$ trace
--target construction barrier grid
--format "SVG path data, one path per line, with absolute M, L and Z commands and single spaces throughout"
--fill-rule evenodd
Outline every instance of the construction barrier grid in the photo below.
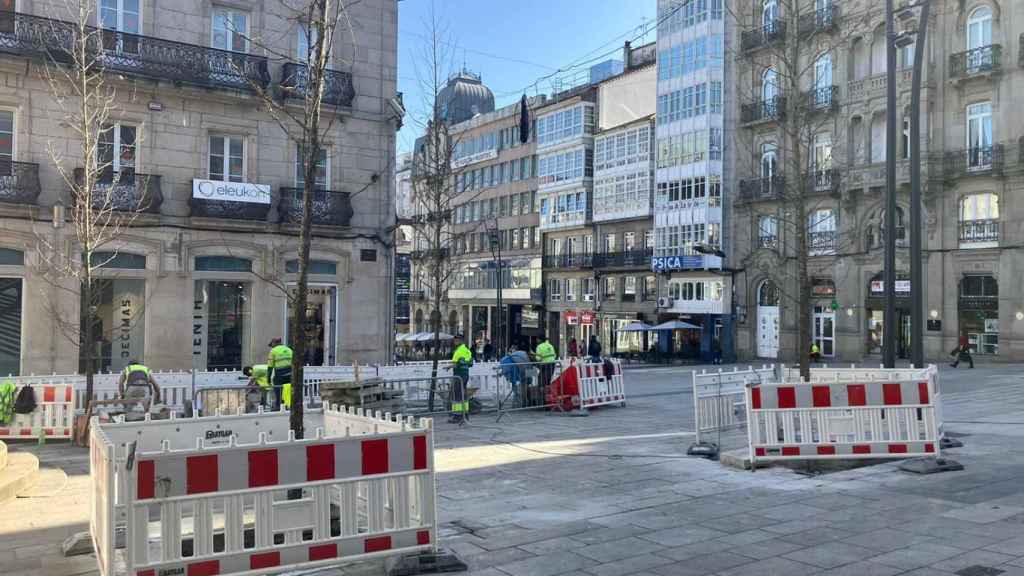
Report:
M 719 370 L 711 372 L 692 372 L 692 379 L 696 433 L 696 443 L 702 443 L 704 434 L 741 428 L 746 424 L 745 389 L 748 384 L 770 383 L 777 380 L 775 365 L 755 369 L 752 367 L 742 370 L 737 367 L 730 371 Z
M 817 383 L 789 383 L 748 386 L 746 396 L 750 460 L 864 458 L 902 458 L 937 454 L 940 434 L 936 413 L 936 393 L 933 380 L 906 380 L 897 382 L 872 381 Z
M 0 439 L 10 439 L 40 437 L 67 439 L 72 437 L 74 417 L 74 390 L 70 384 L 37 382 L 29 385 L 33 391 L 37 407 L 31 414 L 14 414 L 12 420 L 4 425 L 0 425 Z
M 180 436 L 161 441 L 161 450 L 144 450 L 126 440 L 138 433 L 139 423 L 93 423 L 93 454 L 94 510 L 92 528 L 101 574 L 113 576 L 107 535 L 112 536 L 114 519 L 120 519 L 126 535 L 123 565 L 131 576 L 156 576 L 160 574 L 261 574 L 435 549 L 437 529 L 432 427 L 429 421 L 357 410 L 329 408 L 310 414 L 306 423 L 316 425 L 313 439 L 272 441 L 261 431 L 256 442 L 242 442 L 232 431 L 251 415 L 169 420 L 182 428 L 207 431 L 186 449 Z M 112 463 L 120 474 L 103 473 L 101 451 L 120 449 L 123 455 Z M 116 508 L 111 489 L 116 483 L 119 494 Z M 279 418 L 279 412 L 258 417 Z

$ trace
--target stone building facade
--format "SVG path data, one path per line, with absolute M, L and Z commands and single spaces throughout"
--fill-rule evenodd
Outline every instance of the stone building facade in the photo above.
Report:
M 783 179 L 809 178 L 810 207 L 806 228 L 811 257 L 813 336 L 825 357 L 848 362 L 880 357 L 884 314 L 882 273 L 883 269 L 886 107 L 886 55 L 882 1 L 796 3 L 768 0 L 740 13 L 743 40 L 740 76 L 742 130 L 738 131 L 740 194 L 736 202 L 734 261 L 737 265 L 737 347 L 742 357 L 793 358 L 800 343 L 796 342 L 795 283 L 784 262 L 794 255 L 793 228 L 785 224 L 789 207 L 779 200 Z M 921 127 L 923 249 L 925 282 L 917 287 L 909 282 L 909 107 L 913 45 L 900 50 L 896 75 L 898 99 L 897 178 L 897 353 L 904 358 L 910 354 L 910 291 L 923 290 L 926 359 L 945 359 L 961 335 L 967 336 L 978 358 L 1018 360 L 1024 357 L 1024 304 L 1014 285 L 1022 273 L 1016 247 L 1021 242 L 1020 211 L 1015 199 L 1024 183 L 1024 126 L 1015 118 L 1016 90 L 1023 86 L 1024 4 L 991 0 L 933 0 L 924 63 Z M 815 115 L 814 130 L 799 150 L 812 168 L 796 176 L 784 157 L 793 151 L 780 143 L 786 121 L 773 103 L 800 97 L 806 114 Z M 798 41 L 806 75 L 799 95 L 780 93 L 773 71 L 773 55 L 787 43 Z M 786 11 L 795 5 L 800 14 Z
M 166 2 L 117 3 L 99 16 L 110 40 L 101 59 L 118 94 L 105 141 L 119 175 L 118 194 L 130 204 L 145 195 L 145 210 L 121 234 L 100 249 L 110 253 L 103 270 L 105 296 L 98 310 L 103 336 L 94 343 L 104 369 L 117 370 L 134 357 L 154 369 L 235 368 L 265 358 L 269 338 L 286 335 L 286 286 L 295 279 L 301 171 L 297 169 L 297 150 L 251 87 L 250 81 L 266 82 L 267 89 L 283 94 L 300 84 L 301 65 L 265 55 L 303 53 L 301 27 L 279 4 L 239 0 L 224 5 L 197 0 Z M 331 126 L 317 190 L 308 317 L 313 341 L 309 363 L 384 361 L 392 336 L 390 310 L 392 293 L 390 233 L 395 207 L 392 171 L 395 133 L 403 112 L 396 96 L 396 0 L 365 0 L 348 8 L 353 28 L 334 47 L 324 118 Z M 77 368 L 77 342 L 62 330 L 59 321 L 78 321 L 76 286 L 47 283 L 40 248 L 43 244 L 74 246 L 73 227 L 67 220 L 69 191 L 50 154 L 56 151 L 68 172 L 80 166 L 80 145 L 66 124 L 44 77 L 44 58 L 69 17 L 61 2 L 20 2 L 20 12 L 0 15 L 0 72 L 0 167 L 6 171 L 0 182 L 0 373 L 74 372 Z M 230 196 L 237 193 L 257 200 L 243 203 Z

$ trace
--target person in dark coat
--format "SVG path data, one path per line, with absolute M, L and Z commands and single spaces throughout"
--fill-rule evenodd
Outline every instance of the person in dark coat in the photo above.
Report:
M 602 349 L 601 345 L 596 336 L 597 335 L 591 335 L 590 341 L 588 346 L 587 353 L 591 358 L 591 362 L 595 363 L 599 363 L 600 361 Z
M 974 368 L 973 358 L 970 352 L 970 345 L 969 340 L 966 334 L 962 334 L 959 339 L 958 347 L 954 351 L 954 356 L 956 356 L 956 360 L 950 366 L 956 368 L 961 361 L 964 361 L 969 363 L 971 369 Z

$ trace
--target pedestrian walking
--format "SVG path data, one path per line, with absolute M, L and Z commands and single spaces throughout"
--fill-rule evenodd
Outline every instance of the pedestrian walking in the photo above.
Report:
M 600 363 L 601 359 L 602 347 L 596 335 L 591 335 L 590 341 L 588 346 L 587 353 L 592 363 Z
M 810 350 L 810 358 L 812 362 L 819 362 L 821 357 L 820 353 L 820 349 L 816 341 L 812 343 Z
M 970 343 L 966 334 L 962 334 L 959 339 L 958 346 L 950 353 L 957 358 L 950 366 L 956 368 L 962 360 L 969 363 L 970 369 L 974 368 L 973 358 L 970 352 Z
M 490 362 L 494 360 L 495 353 L 495 349 L 490 340 L 489 339 L 485 341 L 483 348 L 483 358 L 485 362 Z
M 579 349 L 577 340 L 574 336 L 570 341 L 568 345 L 568 357 L 577 357 L 579 354 Z

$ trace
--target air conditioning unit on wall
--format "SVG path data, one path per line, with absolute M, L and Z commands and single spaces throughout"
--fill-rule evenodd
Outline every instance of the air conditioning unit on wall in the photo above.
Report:
M 667 309 L 672 308 L 674 304 L 674 300 L 669 297 L 660 297 L 657 302 L 657 307 L 660 309 Z

